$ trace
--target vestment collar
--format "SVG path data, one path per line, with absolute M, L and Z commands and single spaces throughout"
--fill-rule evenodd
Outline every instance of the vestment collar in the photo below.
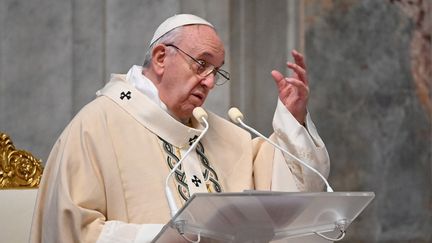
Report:
M 140 123 L 156 135 L 161 137 L 173 145 L 180 148 L 185 148 L 190 146 L 191 141 L 195 140 L 200 134 L 202 130 L 186 126 L 172 117 L 157 104 L 144 94 L 134 87 L 131 83 L 127 81 L 126 75 L 118 74 L 112 74 L 111 79 L 106 85 L 105 87 L 97 92 L 97 96 L 105 96 L 109 98 L 137 120 Z M 197 123 L 194 118 L 192 124 L 196 125 Z

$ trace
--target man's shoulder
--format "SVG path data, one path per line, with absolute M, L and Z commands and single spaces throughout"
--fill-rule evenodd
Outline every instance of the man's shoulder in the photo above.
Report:
M 102 96 L 98 96 L 93 100 L 88 103 L 79 110 L 76 115 L 72 118 L 68 126 L 69 127 L 73 127 L 78 126 L 82 128 L 87 127 L 92 127 L 96 128 L 102 124 L 100 123 L 105 123 L 110 114 L 118 114 L 115 103 L 106 97 Z
M 81 108 L 81 110 L 76 114 L 75 118 L 81 118 L 94 117 L 102 115 L 107 112 L 108 112 L 112 109 L 113 109 L 114 102 L 113 102 L 109 99 L 106 97 L 102 96 L 98 96 L 93 100 L 91 101 Z
M 79 110 L 75 116 L 71 119 L 58 138 L 56 143 L 63 144 L 67 143 L 71 141 L 79 141 L 83 135 L 92 137 L 98 134 L 102 134 L 106 132 L 104 124 L 106 121 L 104 118 L 104 113 L 106 113 L 106 108 L 108 101 L 100 97 L 97 97 Z

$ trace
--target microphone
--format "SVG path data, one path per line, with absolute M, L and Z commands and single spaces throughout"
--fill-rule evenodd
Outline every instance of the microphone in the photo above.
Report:
M 251 127 L 247 125 L 243 122 L 244 117 L 242 113 L 240 112 L 238 108 L 234 107 L 233 107 L 229 109 L 228 114 L 231 120 L 235 123 L 239 124 L 251 132 L 257 135 L 265 140 L 281 151 L 287 154 L 293 158 L 301 164 L 309 169 L 320 177 L 324 182 L 326 186 L 327 192 L 333 192 L 333 190 L 326 179 L 320 172 L 292 154 L 278 145 Z
M 174 217 L 178 210 L 177 206 L 170 188 L 168 185 L 169 179 L 189 154 L 197 145 L 199 141 L 200 141 L 207 131 L 209 127 L 209 125 L 207 121 L 208 116 L 205 110 L 201 107 L 196 107 L 193 111 L 193 115 L 197 121 L 201 122 L 199 123 L 204 123 L 205 127 L 201 134 L 200 135 L 193 143 L 189 148 L 184 155 L 171 170 L 166 179 L 165 192 L 168 203 L 170 209 L 171 217 Z

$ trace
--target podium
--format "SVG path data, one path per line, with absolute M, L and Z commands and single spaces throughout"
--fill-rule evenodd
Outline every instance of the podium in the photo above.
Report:
M 300 192 L 287 192 L 248 191 L 239 193 L 195 193 L 168 223 L 162 229 L 152 242 L 158 243 L 189 242 L 265 242 L 316 235 L 331 240 L 336 237 L 343 237 L 347 228 L 372 200 L 375 196 L 373 192 L 320 192 L 316 193 Z

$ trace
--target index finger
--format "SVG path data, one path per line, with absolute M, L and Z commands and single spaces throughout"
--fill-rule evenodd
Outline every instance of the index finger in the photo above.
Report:
M 307 77 L 306 70 L 299 65 L 295 63 L 292 63 L 288 62 L 287 65 L 287 67 L 293 71 L 294 71 L 297 76 L 298 79 L 307 85 L 308 85 L 308 81 Z

